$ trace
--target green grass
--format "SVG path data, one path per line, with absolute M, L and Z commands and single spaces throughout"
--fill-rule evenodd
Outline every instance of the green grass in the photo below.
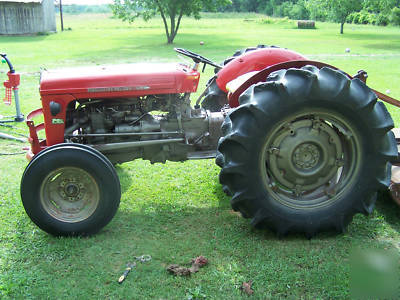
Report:
M 357 215 L 345 234 L 337 235 L 324 233 L 309 241 L 300 235 L 291 235 L 281 240 L 268 230 L 262 231 L 252 229 L 247 220 L 240 217 L 230 209 L 229 198 L 224 195 L 217 178 L 219 169 L 212 160 L 152 165 L 146 161 L 138 160 L 117 167 L 123 191 L 120 208 L 112 222 L 97 235 L 90 238 L 54 238 L 39 230 L 26 215 L 20 201 L 19 190 L 20 177 L 27 163 L 24 156 L 0 156 L 0 298 L 19 299 L 184 299 L 192 295 L 205 295 L 210 299 L 239 299 L 243 297 L 239 288 L 243 281 L 254 281 L 254 299 L 282 298 L 303 299 L 349 298 L 349 260 L 351 250 L 359 248 L 400 249 L 400 209 L 384 196 L 380 196 L 376 211 L 369 217 Z M 73 29 L 61 33 L 27 37 L 0 37 L 0 52 L 7 52 L 17 70 L 23 72 L 21 87 L 22 110 L 25 114 L 41 105 L 38 91 L 39 69 L 71 66 L 136 62 L 174 61 L 178 59 L 173 51 L 173 47 L 189 48 L 219 62 L 238 49 L 259 44 L 279 45 L 300 52 L 311 59 L 320 60 L 334 65 L 353 75 L 359 68 L 369 71 L 369 86 L 383 91 L 390 90 L 393 97 L 400 98 L 400 28 L 345 25 L 345 35 L 339 35 L 339 24 L 317 23 L 317 30 L 297 30 L 293 21 L 267 19 L 261 15 L 207 15 L 199 21 L 185 18 L 174 45 L 166 45 L 161 22 L 157 18 L 148 23 L 142 21 L 129 25 L 102 15 L 65 16 L 65 26 Z M 205 255 L 211 263 L 190 278 L 176 278 L 167 274 L 165 267 L 171 263 L 185 264 L 197 255 Z M 116 281 L 127 263 L 136 255 L 152 254 L 152 261 L 138 266 L 121 286 Z M 21 145 L 0 140 L 0 152 L 20 151 Z M 400 121 L 399 109 L 389 108 L 396 123 Z M 213 73 L 209 67 L 202 78 L 200 88 Z M 0 115 L 12 114 L 12 109 L 0 105 Z M 25 125 L 19 124 L 14 132 L 27 133 Z M 350 55 L 345 53 L 346 47 L 351 49 Z

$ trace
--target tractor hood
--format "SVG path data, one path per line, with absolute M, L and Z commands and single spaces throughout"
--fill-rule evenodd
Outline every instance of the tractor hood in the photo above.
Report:
M 50 95 L 56 95 L 69 94 L 79 98 L 130 97 L 134 97 L 152 94 L 163 94 L 196 92 L 200 76 L 198 72 L 183 64 L 127 64 L 127 65 L 83 67 L 50 71 L 45 71 L 41 72 L 40 91 L 41 96 Z

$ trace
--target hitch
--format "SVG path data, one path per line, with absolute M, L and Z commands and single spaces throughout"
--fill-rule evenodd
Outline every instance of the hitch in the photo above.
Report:
M 4 116 L 0 119 L 0 123 L 20 122 L 24 121 L 24 116 L 21 112 L 19 98 L 19 91 L 18 87 L 20 83 L 20 74 L 15 72 L 15 70 L 13 66 L 8 58 L 6 54 L 0 54 L 3 63 L 7 63 L 9 70 L 7 74 L 8 78 L 3 84 L 5 88 L 5 96 L 3 100 L 6 105 L 11 105 L 12 99 L 12 92 L 14 95 L 16 110 L 16 116 L 8 116 L 4 117 Z

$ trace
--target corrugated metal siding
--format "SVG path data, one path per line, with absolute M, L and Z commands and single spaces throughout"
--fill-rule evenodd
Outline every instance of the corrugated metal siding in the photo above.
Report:
M 44 0 L 0 0 L 0 2 L 6 2 L 21 3 L 40 3 Z
M 54 10 L 54 2 L 51 0 L 43 0 L 42 4 L 36 3 L 22 3 L 0 2 L 0 34 L 12 35 L 15 34 L 30 34 L 42 32 L 56 31 L 55 15 Z
M 52 0 L 44 0 L 42 4 L 42 7 L 44 19 L 44 25 L 43 25 L 46 30 L 44 30 L 45 32 L 49 31 L 54 32 L 56 31 L 56 25 L 55 12 L 54 1 Z

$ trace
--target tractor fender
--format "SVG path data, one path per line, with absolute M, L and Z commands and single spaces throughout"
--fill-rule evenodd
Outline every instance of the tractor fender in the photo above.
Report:
M 293 51 L 282 48 L 261 48 L 256 50 L 247 52 L 237 57 L 231 61 L 218 72 L 216 82 L 219 88 L 227 94 L 227 89 L 226 87 L 227 83 L 244 74 L 249 72 L 262 70 L 268 67 L 279 63 L 296 60 L 306 60 L 306 58 L 300 54 Z
M 278 63 L 268 66 L 260 71 L 254 74 L 233 91 L 228 94 L 228 102 L 230 107 L 239 107 L 239 98 L 241 94 L 254 84 L 266 81 L 266 79 L 271 73 L 282 69 L 297 68 L 301 68 L 307 65 L 312 65 L 318 68 L 327 67 L 338 70 L 338 68 L 322 62 L 307 60 L 292 60 Z M 343 73 L 351 79 L 353 77 L 341 71 Z

